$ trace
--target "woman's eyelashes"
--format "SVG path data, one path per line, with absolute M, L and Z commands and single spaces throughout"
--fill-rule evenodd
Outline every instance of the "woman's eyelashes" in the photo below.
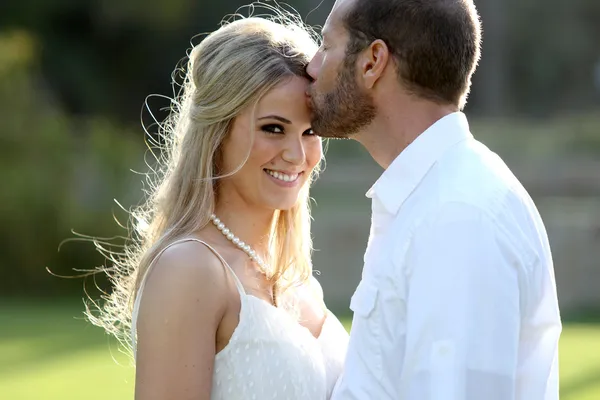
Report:
M 262 126 L 262 130 L 267 133 L 274 134 L 281 134 L 285 133 L 284 127 L 282 125 L 274 124 L 269 124 Z
M 261 127 L 262 128 L 260 129 L 269 134 L 286 134 L 285 129 L 282 125 L 276 124 L 268 124 Z M 310 136 L 315 135 L 315 134 L 312 128 L 310 128 L 303 132 L 303 135 Z

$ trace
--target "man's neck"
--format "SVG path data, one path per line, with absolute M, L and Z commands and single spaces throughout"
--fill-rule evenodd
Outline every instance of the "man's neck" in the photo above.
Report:
M 392 162 L 419 136 L 436 122 L 447 115 L 458 111 L 455 106 L 443 106 L 424 101 L 418 102 L 412 101 L 406 105 L 390 103 L 395 107 L 386 106 L 379 108 L 378 116 L 368 128 L 353 137 L 357 141 L 363 145 L 373 158 L 383 169 L 387 169 Z

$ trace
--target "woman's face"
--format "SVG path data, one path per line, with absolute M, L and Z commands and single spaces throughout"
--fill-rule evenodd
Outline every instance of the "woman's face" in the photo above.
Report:
M 231 131 L 223 145 L 222 152 L 222 174 L 228 174 L 243 165 L 240 170 L 233 175 L 222 179 L 219 189 L 220 201 L 228 202 L 241 200 L 248 205 L 264 208 L 284 210 L 289 209 L 296 204 L 302 187 L 307 184 L 310 174 L 322 157 L 321 139 L 315 135 L 311 128 L 311 114 L 308 107 L 306 93 L 309 83 L 306 78 L 295 77 L 282 83 L 266 94 L 259 102 L 253 115 L 253 107 L 248 108 L 235 118 Z M 256 129 L 253 133 L 253 124 Z

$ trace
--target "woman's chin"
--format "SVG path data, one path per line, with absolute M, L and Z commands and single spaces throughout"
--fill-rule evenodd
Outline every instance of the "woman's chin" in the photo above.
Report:
M 286 211 L 292 209 L 298 202 L 298 196 L 293 197 L 285 198 L 275 200 L 270 198 L 270 201 L 264 203 L 266 206 L 274 210 Z

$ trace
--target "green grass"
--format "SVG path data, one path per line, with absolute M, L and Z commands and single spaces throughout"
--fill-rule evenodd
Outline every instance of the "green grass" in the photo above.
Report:
M 101 330 L 91 326 L 81 319 L 82 315 L 77 305 L 62 303 L 40 305 L 42 304 L 0 303 L 0 398 L 14 400 L 68 400 L 133 399 L 133 370 L 126 356 L 120 353 L 115 344 L 106 337 Z M 600 324 L 571 323 L 566 325 L 561 342 L 561 400 L 600 400 Z M 350 321 L 343 320 L 348 328 Z

